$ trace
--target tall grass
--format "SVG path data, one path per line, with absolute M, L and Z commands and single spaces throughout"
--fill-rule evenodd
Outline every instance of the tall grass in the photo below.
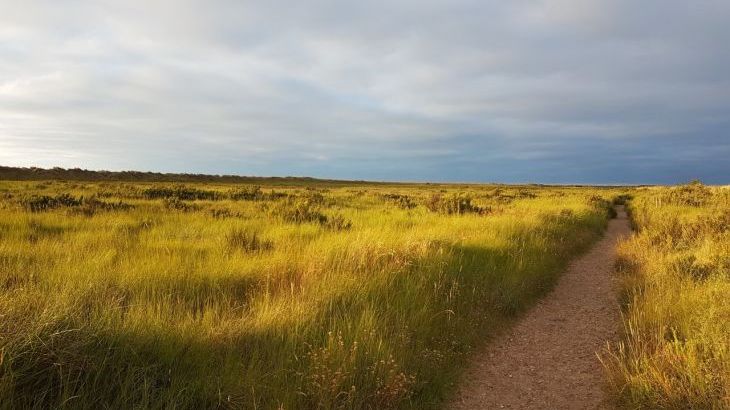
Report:
M 437 406 L 448 393 L 466 354 L 549 289 L 566 261 L 600 235 L 607 217 L 606 203 L 590 196 L 610 196 L 611 191 L 572 188 L 447 187 L 419 186 L 354 186 L 331 189 L 277 188 L 277 192 L 229 185 L 193 184 L 189 187 L 122 183 L 0 182 L 0 408 L 420 408 Z M 437 193 L 490 212 L 434 212 L 425 207 Z
M 730 409 L 730 188 L 707 188 L 698 182 L 680 187 L 647 189 L 637 192 L 630 206 L 632 219 L 638 231 L 634 236 L 620 245 L 618 271 L 623 279 L 624 323 L 625 330 L 622 342 L 611 347 L 604 356 L 612 387 L 622 404 L 629 408 L 665 408 Z

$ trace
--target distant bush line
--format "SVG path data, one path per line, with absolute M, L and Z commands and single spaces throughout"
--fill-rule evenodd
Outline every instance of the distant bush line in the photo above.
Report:
M 220 175 L 178 173 L 168 173 L 133 171 L 121 171 L 89 170 L 77 168 L 68 169 L 56 167 L 50 169 L 34 167 L 18 167 L 0 166 L 0 180 L 13 180 L 17 181 L 32 180 L 62 180 L 85 181 L 153 182 L 208 182 L 231 183 L 247 183 L 252 184 L 263 183 L 277 185 L 309 185 L 315 183 L 331 185 L 351 185 L 355 182 L 359 185 L 365 184 L 376 185 L 380 182 L 351 181 L 288 176 L 284 177 L 262 177 L 254 176 Z

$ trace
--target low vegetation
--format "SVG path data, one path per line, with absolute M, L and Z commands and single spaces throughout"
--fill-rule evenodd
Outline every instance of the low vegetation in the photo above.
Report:
M 389 408 L 425 408 L 437 406 L 447 396 L 469 350 L 495 333 L 549 289 L 568 260 L 589 245 L 604 229 L 615 190 L 602 188 L 417 185 L 289 185 L 176 184 L 154 183 L 29 181 L 0 183 L 0 408 Z M 690 283 L 721 290 L 719 274 L 713 273 Z M 701 252 L 691 263 L 699 267 L 716 260 Z
M 455 193 L 450 195 L 436 194 L 432 195 L 425 204 L 426 208 L 433 212 L 441 213 L 446 215 L 471 213 L 482 214 L 487 214 L 491 209 L 487 207 L 482 207 L 475 205 L 471 196 L 461 193 Z
M 629 208 L 637 233 L 619 246 L 620 260 L 618 270 L 623 280 L 624 326 L 625 330 L 622 342 L 611 347 L 603 357 L 614 390 L 622 405 L 628 408 L 663 408 L 730 409 L 730 190 L 726 187 L 708 187 L 695 183 L 669 188 L 648 188 L 635 191 Z

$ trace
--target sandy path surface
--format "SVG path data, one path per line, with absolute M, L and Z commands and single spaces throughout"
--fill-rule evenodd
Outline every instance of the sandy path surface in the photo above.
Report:
M 522 318 L 517 325 L 497 341 L 488 345 L 467 371 L 454 401 L 447 407 L 451 409 L 602 409 L 611 408 L 604 397 L 602 368 L 595 354 L 606 342 L 617 338 L 620 324 L 619 309 L 612 277 L 615 259 L 615 245 L 620 238 L 629 234 L 630 228 L 623 208 L 618 208 L 618 217 L 610 221 L 606 234 L 589 252 L 572 262 L 557 283 L 555 289 Z

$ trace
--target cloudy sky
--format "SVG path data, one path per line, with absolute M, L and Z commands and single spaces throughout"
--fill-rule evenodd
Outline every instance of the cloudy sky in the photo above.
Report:
M 699 178 L 707 182 L 730 183 L 730 0 L 578 0 L 250 1 L 138 0 L 114 1 L 0 0 L 0 164 L 260 175 L 300 175 L 354 179 L 399 180 L 604 183 L 673 183 Z

